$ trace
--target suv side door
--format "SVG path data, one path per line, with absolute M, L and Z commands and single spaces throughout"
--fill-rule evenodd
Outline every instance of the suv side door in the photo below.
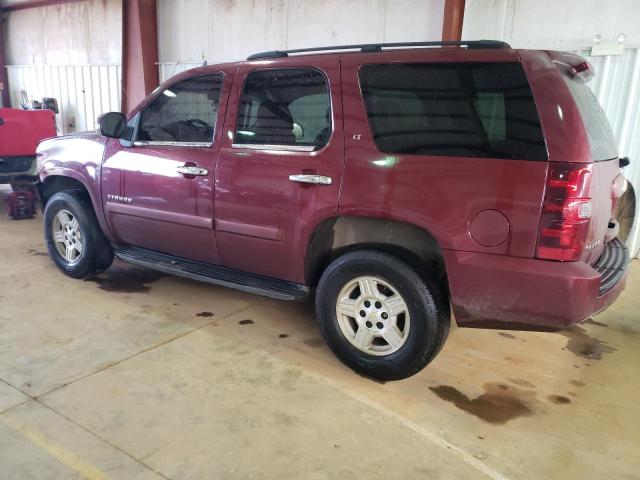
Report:
M 190 259 L 219 264 L 213 225 L 213 203 L 215 158 L 220 136 L 216 124 L 222 126 L 228 77 L 221 73 L 197 73 L 181 78 L 157 92 L 129 122 L 133 129 L 133 144 L 113 139 L 109 141 L 103 164 L 103 201 L 109 227 L 119 243 L 137 246 Z
M 316 225 L 324 219 L 337 216 L 339 192 L 343 168 L 343 138 L 339 57 L 323 58 L 303 57 L 246 63 L 239 66 L 231 90 L 223 138 L 216 170 L 215 223 L 217 242 L 223 265 L 245 271 L 266 275 L 300 283 L 305 281 L 304 262 L 308 241 Z

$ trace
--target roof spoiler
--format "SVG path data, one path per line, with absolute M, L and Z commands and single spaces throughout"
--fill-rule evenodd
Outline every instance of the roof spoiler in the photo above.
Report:
M 554 64 L 571 77 L 583 83 L 589 82 L 595 75 L 594 69 L 591 63 L 584 58 L 576 54 L 565 52 L 549 51 L 548 53 Z

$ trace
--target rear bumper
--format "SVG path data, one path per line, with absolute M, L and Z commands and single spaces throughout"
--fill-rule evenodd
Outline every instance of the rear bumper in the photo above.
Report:
M 608 267 L 604 271 L 600 261 L 594 267 L 581 262 L 557 262 L 468 252 L 444 251 L 454 313 L 459 326 L 466 327 L 551 331 L 563 329 L 586 319 L 610 306 L 624 289 L 627 277 L 628 255 L 620 256 L 618 250 L 611 257 L 618 263 L 604 262 Z M 619 248 L 622 244 L 615 240 L 609 248 Z M 609 273 L 612 268 L 616 269 L 616 275 L 612 277 Z

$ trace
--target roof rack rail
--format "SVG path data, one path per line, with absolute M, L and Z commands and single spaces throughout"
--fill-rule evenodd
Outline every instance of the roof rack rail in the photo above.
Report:
M 386 48 L 419 47 L 441 47 L 445 46 L 466 47 L 469 49 L 491 49 L 512 48 L 505 42 L 494 40 L 476 40 L 474 41 L 439 41 L 417 42 L 384 43 L 372 44 L 357 44 L 307 48 L 287 50 L 277 50 L 258 53 L 250 55 L 246 60 L 253 60 L 279 58 L 287 57 L 291 54 L 296 54 L 329 51 L 346 50 L 360 50 L 361 53 L 371 53 L 380 52 Z

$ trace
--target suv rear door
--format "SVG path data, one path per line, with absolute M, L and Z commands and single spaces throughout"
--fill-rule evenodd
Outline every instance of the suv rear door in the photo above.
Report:
M 550 170 L 556 162 L 583 165 L 591 170 L 589 195 L 591 207 L 591 212 L 583 250 L 579 259 L 593 266 L 604 252 L 605 242 L 612 239 L 613 232 L 609 231 L 609 223 L 614 214 L 616 200 L 622 193 L 623 180 L 620 170 L 616 143 L 604 112 L 586 83 L 594 74 L 592 68 L 584 58 L 567 52 L 519 50 L 541 117 L 549 152 Z
M 339 192 L 343 168 L 343 147 L 339 56 L 305 57 L 247 63 L 239 66 L 232 85 L 222 144 L 216 165 L 215 222 L 217 244 L 223 265 L 241 270 L 304 283 L 304 261 L 308 240 L 316 225 L 323 219 L 337 215 Z
M 604 247 L 605 240 L 610 240 L 607 236 L 610 221 L 614 215 L 615 202 L 623 192 L 622 189 L 617 146 L 607 118 L 596 97 L 585 83 L 564 73 L 563 78 L 578 108 L 587 136 L 593 162 L 591 184 L 591 193 L 592 211 L 588 234 L 585 243 L 586 247 L 584 255 L 584 259 L 592 265 L 600 256 Z M 614 189 L 614 184 L 620 175 L 618 183 Z

